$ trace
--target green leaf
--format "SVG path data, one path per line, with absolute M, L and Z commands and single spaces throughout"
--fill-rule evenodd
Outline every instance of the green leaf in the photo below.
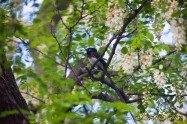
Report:
M 180 53 L 177 53 L 174 57 L 174 63 L 176 68 L 179 67 L 181 59 L 180 57 Z
M 161 50 L 162 49 L 166 51 L 170 51 L 170 49 L 169 45 L 164 43 L 160 43 L 158 47 L 159 49 L 159 46 Z
M 18 87 L 22 90 L 26 89 L 27 87 L 31 86 L 31 83 L 24 83 L 22 84 Z
M 181 12 L 179 11 L 174 13 L 173 12 L 172 17 L 179 17 L 181 14 Z
M 38 18 L 35 18 L 33 21 L 33 23 L 40 23 L 42 21 Z
M 94 37 L 92 37 L 88 39 L 88 45 L 93 46 L 94 46 Z
M 119 5 L 122 9 L 123 8 L 125 7 L 125 1 L 123 0 L 118 0 Z
M 149 105 L 151 108 L 154 108 L 155 106 L 154 102 L 150 102 Z
M 120 41 L 119 44 L 122 45 L 126 43 L 126 41 Z
M 111 103 L 104 103 L 109 107 L 113 107 L 120 111 L 122 110 L 125 111 L 131 111 L 135 112 L 135 108 L 131 105 L 120 102 L 115 102 Z
M 132 50 L 136 50 L 137 48 L 141 48 L 142 46 L 142 42 L 141 41 L 145 38 L 140 39 L 142 40 L 140 41 L 139 37 L 135 37 L 137 38 L 134 38 L 131 45 L 132 49 Z
M 35 7 L 39 7 L 39 4 L 38 3 L 34 3 L 33 6 Z
M 12 61 L 7 61 L 4 65 L 6 69 L 7 67 L 7 69 L 11 67 L 12 63 Z
M 75 38 L 72 38 L 74 39 L 72 40 L 79 41 L 82 39 L 82 36 L 78 34 L 76 34 Z
M 146 35 L 149 40 L 152 41 L 154 40 L 154 35 L 150 33 L 146 33 L 148 34 Z
M 122 53 L 124 54 L 128 53 L 128 49 L 125 47 L 124 46 L 121 50 Z
M 181 11 L 181 12 L 186 15 L 187 15 L 187 8 L 186 8 Z
M 35 48 L 35 47 L 39 46 L 40 42 L 37 40 L 33 40 L 30 45 L 31 48 Z
M 0 117 L 4 117 L 12 115 L 19 114 L 19 111 L 17 110 L 11 110 L 9 111 L 5 111 L 0 114 Z

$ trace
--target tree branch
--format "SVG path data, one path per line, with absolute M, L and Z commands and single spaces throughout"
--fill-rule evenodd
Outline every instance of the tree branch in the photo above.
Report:
M 165 60 L 167 56 L 168 56 L 175 53 L 177 51 L 175 50 L 168 53 L 168 54 L 163 57 L 159 59 L 152 63 L 154 64 L 151 65 L 154 65 L 162 61 L 163 60 Z M 134 72 L 137 72 L 140 68 L 141 70 L 141 66 L 140 65 L 134 69 Z
M 178 96 L 175 94 L 168 94 L 158 93 L 150 92 L 151 95 L 155 95 L 165 97 L 169 97 Z M 129 92 L 125 94 L 130 95 L 143 95 L 143 93 L 138 93 L 134 92 L 136 93 Z M 182 95 L 178 95 L 182 97 L 187 96 L 187 94 L 180 94 Z
M 178 113 L 186 117 L 187 117 L 187 114 L 182 112 L 178 110 L 174 107 L 174 110 Z
M 99 93 L 101 94 L 92 96 L 92 99 L 98 99 L 109 102 L 113 102 L 120 101 L 118 98 L 107 95 L 109 94 Z

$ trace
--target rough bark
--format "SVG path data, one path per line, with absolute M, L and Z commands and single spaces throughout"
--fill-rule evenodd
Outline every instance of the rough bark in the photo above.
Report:
M 29 122 L 23 110 L 28 110 L 26 102 L 22 96 L 20 92 L 16 83 L 15 78 L 11 69 L 9 65 L 9 67 L 7 67 L 7 63 L 5 53 L 3 50 L 3 47 L 0 46 L 0 123 L 3 124 L 18 124 L 29 123 Z M 16 113 L 5 115 L 4 114 L 12 111 L 16 111 Z M 5 116 L 2 116 L 3 115 Z

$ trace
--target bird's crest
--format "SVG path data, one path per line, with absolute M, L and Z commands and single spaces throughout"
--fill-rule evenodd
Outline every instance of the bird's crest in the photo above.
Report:
M 88 48 L 85 50 L 88 52 L 96 52 L 98 51 L 94 48 L 90 48 L 92 47 Z

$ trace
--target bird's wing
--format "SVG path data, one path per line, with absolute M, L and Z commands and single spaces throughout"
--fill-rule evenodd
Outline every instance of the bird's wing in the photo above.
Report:
M 90 56 L 97 58 L 97 59 L 101 56 L 96 52 L 92 52 L 92 55 Z M 103 58 L 99 58 L 101 59 L 99 61 L 104 65 L 102 66 L 106 66 L 106 63 Z

